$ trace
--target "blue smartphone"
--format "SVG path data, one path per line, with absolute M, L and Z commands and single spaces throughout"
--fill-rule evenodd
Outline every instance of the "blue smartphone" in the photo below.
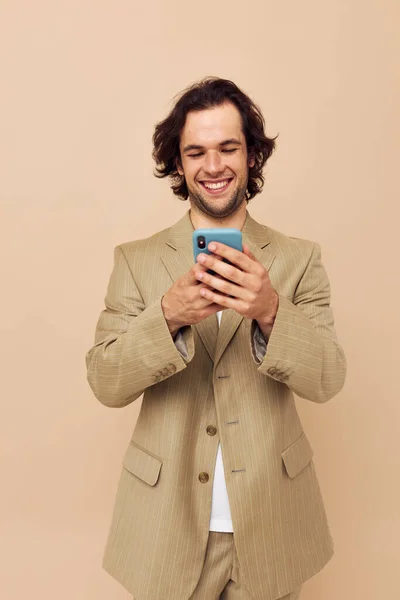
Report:
M 194 231 L 192 235 L 193 245 L 194 260 L 197 261 L 197 257 L 199 253 L 211 254 L 208 248 L 208 244 L 212 242 L 217 242 L 222 243 L 235 249 L 242 252 L 242 233 L 240 230 L 232 228 L 208 228 L 206 229 L 198 229 Z M 212 274 L 215 273 L 211 270 L 207 270 Z M 230 262 L 225 259 L 222 259 L 226 262 Z

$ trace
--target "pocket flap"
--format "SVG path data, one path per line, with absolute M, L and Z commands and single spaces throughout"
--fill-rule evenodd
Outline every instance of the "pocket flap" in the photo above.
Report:
M 132 442 L 131 442 L 125 454 L 123 461 L 123 467 L 131 473 L 152 487 L 157 483 L 162 465 L 162 461 L 136 445 Z
M 303 432 L 301 436 L 293 443 L 281 453 L 282 458 L 288 474 L 290 478 L 293 478 L 301 472 L 310 462 L 313 456 L 313 450 L 304 432 Z

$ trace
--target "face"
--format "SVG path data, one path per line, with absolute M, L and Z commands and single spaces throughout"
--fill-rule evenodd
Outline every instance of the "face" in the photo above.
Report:
M 248 179 L 248 169 L 254 165 L 254 160 L 248 158 L 245 136 L 243 135 L 241 117 L 237 108 L 230 102 L 217 107 L 200 111 L 189 112 L 181 135 L 180 144 L 181 163 L 177 165 L 178 173 L 184 176 L 188 187 L 191 204 L 202 212 L 213 218 L 225 218 L 235 213 L 245 200 L 245 195 Z

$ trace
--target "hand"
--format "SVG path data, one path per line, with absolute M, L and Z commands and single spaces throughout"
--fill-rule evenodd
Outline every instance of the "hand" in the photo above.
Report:
M 203 297 L 200 293 L 201 289 L 211 290 L 208 285 L 201 285 L 201 282 L 197 279 L 196 274 L 200 272 L 204 273 L 206 269 L 199 264 L 195 264 L 190 271 L 175 281 L 171 287 L 162 298 L 161 302 L 163 313 L 172 336 L 173 337 L 182 326 L 196 324 L 210 315 L 224 309 L 224 307 L 216 303 L 211 299 Z
M 195 272 L 195 278 L 205 284 L 200 291 L 201 295 L 208 300 L 225 308 L 231 308 L 247 319 L 256 319 L 265 337 L 270 335 L 278 308 L 279 298 L 271 283 L 268 272 L 251 252 L 247 245 L 243 243 L 243 253 L 221 243 L 213 242 L 208 245 L 208 250 L 214 254 L 209 255 L 202 253 L 198 255 L 197 260 L 204 268 Z M 218 276 L 213 276 L 205 271 L 211 268 Z M 231 264 L 223 263 L 222 258 L 228 259 Z

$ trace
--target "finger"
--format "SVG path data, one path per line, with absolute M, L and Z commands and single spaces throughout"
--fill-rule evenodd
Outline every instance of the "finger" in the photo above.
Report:
M 208 268 L 201 264 L 196 262 L 192 268 L 185 275 L 190 285 L 199 282 L 196 278 L 196 274 L 199 270 L 200 271 L 206 272 Z
M 222 306 L 216 303 L 210 298 L 207 297 L 200 293 L 199 292 L 199 297 L 195 303 L 192 303 L 193 308 L 197 310 L 205 310 L 211 314 L 218 311 L 218 310 L 222 310 Z M 207 292 L 214 293 L 213 289 L 201 287 Z M 222 296 L 224 294 L 218 294 Z
M 250 249 L 247 244 L 243 243 L 243 253 L 247 256 L 254 261 L 256 261 L 257 260 L 253 253 L 250 250 Z
M 246 310 L 246 306 L 242 300 L 223 295 L 216 292 L 212 290 L 206 289 L 202 289 L 200 293 L 203 297 L 217 305 L 226 309 L 230 308 L 234 310 L 240 314 Z
M 213 242 L 208 245 L 208 249 L 214 254 L 226 259 L 234 265 L 238 267 L 242 270 L 246 272 L 252 273 L 254 269 L 254 261 L 248 256 L 246 254 L 219 242 Z
M 249 293 L 247 289 L 241 286 L 237 285 L 231 281 L 227 280 L 225 277 L 217 276 L 207 273 L 197 272 L 196 277 L 201 283 L 214 290 L 228 296 L 231 296 L 245 300 L 248 299 Z
M 215 254 L 202 252 L 203 253 L 199 253 L 196 258 L 196 264 L 202 264 L 202 263 L 204 259 L 210 256 L 214 257 L 216 261 L 217 260 L 222 261 L 223 259 L 222 257 Z
M 214 303 L 209 304 L 208 308 L 209 314 L 212 314 L 225 309 L 224 308 L 224 307 L 219 304 L 212 302 Z
M 204 267 L 205 271 L 210 271 L 228 280 L 245 287 L 246 275 L 244 271 L 229 263 L 225 262 L 222 258 L 215 255 L 209 255 L 203 254 L 202 256 L 198 255 L 198 261 L 204 261 L 199 263 Z M 194 276 L 197 277 L 197 273 L 203 271 L 197 271 Z

